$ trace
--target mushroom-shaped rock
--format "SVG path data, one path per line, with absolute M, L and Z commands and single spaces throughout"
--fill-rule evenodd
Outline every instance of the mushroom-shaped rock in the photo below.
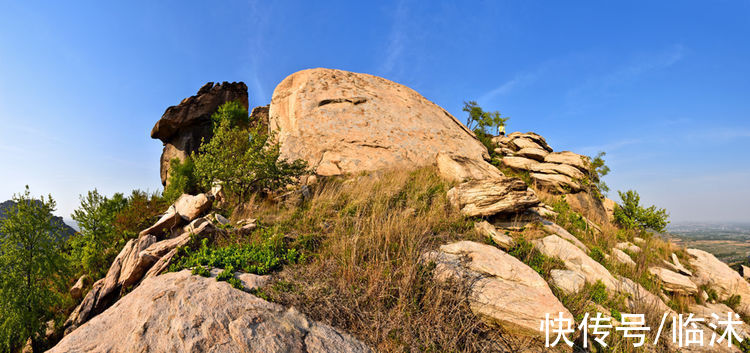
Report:
M 435 274 L 438 279 L 466 279 L 470 285 L 470 305 L 474 313 L 490 322 L 495 323 L 514 334 L 539 337 L 541 333 L 538 326 L 547 313 L 559 314 L 563 313 L 564 317 L 571 318 L 571 314 L 554 295 L 543 278 L 532 269 L 514 257 L 493 246 L 469 241 L 462 241 L 441 246 L 439 251 L 426 254 L 425 258 L 436 263 Z
M 367 346 L 353 337 L 327 325 L 310 320 L 298 312 L 264 300 L 243 291 L 232 288 L 228 283 L 193 275 L 187 270 L 171 273 L 147 280 L 113 306 L 63 338 L 50 352 L 219 352 L 371 352 Z
M 464 125 L 442 108 L 426 99 L 414 90 L 383 78 L 365 74 L 321 68 L 298 71 L 284 79 L 274 90 L 269 110 L 269 127 L 276 135 L 280 144 L 281 158 L 289 160 L 303 159 L 318 175 L 336 175 L 394 168 L 410 168 L 432 165 L 438 153 L 446 152 L 476 160 L 489 159 L 487 149 Z

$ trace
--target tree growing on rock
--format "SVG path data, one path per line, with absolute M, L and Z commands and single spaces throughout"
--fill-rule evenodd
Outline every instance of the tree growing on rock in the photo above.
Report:
M 475 133 L 478 139 L 486 146 L 491 153 L 494 149 L 491 140 L 492 135 L 504 131 L 505 124 L 510 117 L 501 117 L 500 111 L 489 112 L 482 109 L 476 101 L 469 101 L 464 103 L 463 111 L 468 113 L 466 121 L 466 126 Z
M 214 124 L 213 136 L 210 141 L 201 143 L 198 154 L 191 155 L 195 166 L 195 176 L 200 188 L 207 190 L 217 181 L 221 182 L 223 190 L 235 198 L 235 202 L 245 201 L 252 193 L 277 189 L 292 182 L 295 178 L 307 172 L 307 165 L 302 159 L 291 162 L 281 159 L 279 144 L 273 141 L 267 133 L 263 132 L 260 125 L 252 128 L 247 128 L 247 111 L 239 104 L 225 103 L 212 117 Z
M 34 345 L 43 332 L 45 321 L 53 316 L 49 309 L 61 300 L 54 290 L 53 284 L 60 279 L 66 268 L 64 258 L 61 251 L 64 243 L 64 228 L 58 223 L 53 221 L 53 214 L 56 204 L 52 197 L 33 199 L 27 186 L 25 192 L 14 196 L 15 205 L 0 222 L 0 351 L 10 351 L 21 344 L 30 337 Z
M 614 214 L 615 222 L 621 226 L 628 229 L 635 229 L 644 230 L 651 229 L 658 232 L 663 232 L 669 222 L 668 219 L 669 215 L 665 209 L 660 209 L 653 205 L 646 208 L 640 205 L 640 196 L 635 190 L 629 190 L 625 192 L 620 191 L 618 192 L 622 202 L 615 207 Z

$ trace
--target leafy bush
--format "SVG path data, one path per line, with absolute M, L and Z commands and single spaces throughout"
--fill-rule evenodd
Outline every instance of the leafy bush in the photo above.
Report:
M 272 142 L 268 135 L 262 132 L 259 126 L 248 130 L 236 124 L 244 120 L 237 117 L 247 116 L 247 111 L 239 105 L 227 103 L 213 116 L 214 124 L 213 136 L 210 141 L 202 143 L 197 154 L 192 155 L 195 167 L 195 176 L 201 188 L 209 189 L 215 181 L 220 181 L 224 191 L 238 203 L 246 200 L 251 193 L 275 190 L 289 183 L 307 171 L 306 163 L 301 160 L 290 162 L 279 159 L 280 153 L 278 143 Z
M 212 114 L 211 118 L 214 129 L 220 125 L 223 121 L 227 121 L 231 127 L 245 127 L 250 123 L 250 118 L 246 109 L 237 101 L 230 101 L 232 102 L 227 102 L 220 106 L 214 114 Z
M 643 230 L 652 229 L 658 232 L 663 232 L 668 224 L 668 214 L 665 209 L 659 209 L 652 205 L 647 208 L 640 206 L 640 197 L 637 192 L 630 190 L 626 192 L 618 192 L 623 204 L 618 204 L 614 211 L 614 216 L 616 223 L 627 229 L 636 229 Z
M 2 274 L 0 278 L 0 351 L 12 351 L 30 337 L 35 344 L 44 332 L 44 321 L 49 320 L 53 315 L 51 308 L 60 302 L 61 298 L 54 288 L 56 282 L 61 282 L 66 270 L 62 249 L 64 243 L 62 239 L 64 231 L 59 223 L 54 221 L 52 213 L 55 209 L 56 204 L 52 197 L 37 199 L 32 199 L 28 186 L 23 194 L 14 195 L 15 206 L 8 210 L 0 221 L 0 267 Z
M 591 294 L 591 299 L 594 303 L 601 304 L 605 303 L 609 298 L 607 290 L 605 286 L 601 281 L 597 281 L 592 287 Z
M 508 253 L 525 263 L 541 275 L 548 278 L 550 271 L 554 269 L 564 269 L 565 267 L 561 260 L 544 255 L 535 248 L 532 243 L 523 238 L 518 238 L 516 244 Z
M 113 224 L 116 230 L 121 233 L 124 239 L 129 239 L 135 237 L 141 231 L 153 225 L 169 206 L 172 202 L 167 200 L 158 193 L 150 193 L 139 190 L 133 190 L 127 200 L 127 205 L 117 212 Z
M 466 126 L 476 134 L 478 139 L 486 146 L 488 150 L 492 153 L 494 149 L 491 140 L 492 135 L 500 131 L 504 131 L 504 127 L 509 117 L 502 118 L 498 111 L 490 112 L 485 111 L 474 101 L 464 102 L 463 111 L 469 113 L 469 114 L 466 120 Z
M 233 245 L 217 248 L 210 247 L 208 239 L 203 239 L 199 248 L 194 251 L 187 248 L 182 248 L 177 258 L 170 267 L 170 271 L 177 271 L 188 268 L 204 268 L 206 271 L 211 268 L 222 268 L 233 273 L 235 269 L 245 272 L 263 275 L 278 269 L 285 263 L 295 263 L 299 257 L 297 249 L 290 249 L 285 247 L 279 235 L 275 235 L 263 241 L 242 245 Z
M 604 152 L 599 152 L 595 157 L 591 158 L 591 162 L 589 166 L 589 171 L 588 176 L 595 187 L 597 187 L 593 191 L 595 195 L 601 197 L 609 192 L 609 186 L 601 179 L 609 173 L 610 169 L 605 163 L 605 162 L 603 157 L 607 154 Z
M 604 253 L 600 247 L 596 246 L 592 247 L 591 248 L 589 254 L 590 257 L 594 260 L 600 263 L 602 263 L 603 262 L 605 257 Z
M 183 162 L 179 158 L 175 158 L 170 161 L 169 178 L 163 194 L 165 199 L 172 203 L 184 193 L 193 194 L 198 193 L 198 184 L 195 175 L 195 165 L 192 158 L 189 155 Z

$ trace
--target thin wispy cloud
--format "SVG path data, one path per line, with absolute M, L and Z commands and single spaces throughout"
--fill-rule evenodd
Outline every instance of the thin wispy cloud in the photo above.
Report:
M 512 79 L 505 82 L 493 89 L 481 95 L 478 99 L 478 103 L 486 104 L 491 102 L 498 97 L 510 93 L 514 89 L 528 85 L 537 80 L 540 75 L 542 70 L 541 69 L 533 72 L 524 72 L 517 75 Z
M 267 96 L 267 92 L 262 83 L 258 74 L 263 63 L 263 58 L 267 57 L 266 52 L 266 46 L 264 45 L 265 29 L 268 28 L 269 20 L 272 16 L 269 16 L 271 3 L 269 3 L 268 8 L 261 8 L 262 3 L 258 0 L 254 0 L 249 2 L 250 11 L 248 16 L 246 16 L 246 22 L 248 27 L 253 29 L 250 31 L 248 48 L 249 60 L 249 66 L 248 70 L 250 87 L 248 87 L 251 92 L 250 98 L 259 100 L 257 102 L 265 102 L 270 101 L 270 96 Z
M 399 0 L 393 14 L 393 21 L 388 38 L 383 63 L 380 69 L 381 73 L 385 74 L 389 74 L 393 73 L 401 58 L 407 43 L 408 21 L 408 8 L 406 0 Z
M 587 155 L 593 155 L 599 152 L 603 152 L 610 153 L 620 150 L 626 147 L 642 143 L 644 141 L 640 139 L 625 139 L 617 141 L 611 143 L 599 145 L 595 145 L 579 147 L 573 148 L 577 153 L 581 153 Z

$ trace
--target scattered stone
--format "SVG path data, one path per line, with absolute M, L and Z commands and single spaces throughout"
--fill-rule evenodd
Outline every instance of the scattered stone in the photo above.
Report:
M 230 221 L 226 218 L 220 214 L 217 213 L 213 215 L 216 221 L 219 225 L 226 225 L 230 223 Z
M 176 228 L 180 226 L 185 223 L 184 219 L 179 215 L 172 205 L 167 211 L 155 224 L 139 233 L 139 236 L 143 236 L 149 234 L 153 235 L 160 238 L 170 233 L 171 230 Z
M 176 212 L 186 221 L 189 222 L 197 218 L 210 209 L 212 201 L 206 194 L 200 193 L 202 194 L 194 195 L 184 194 L 180 196 L 174 204 Z
M 638 253 L 642 250 L 637 246 L 629 242 L 621 242 L 615 245 L 615 247 L 620 250 L 625 250 L 629 251 L 633 253 Z
M 636 263 L 634 262 L 630 256 L 621 250 L 620 249 L 614 248 L 611 252 L 614 259 L 619 263 L 632 267 L 636 267 Z
M 664 261 L 665 265 L 671 270 L 686 276 L 692 276 L 692 272 L 690 271 L 681 264 L 676 254 L 672 253 L 671 256 L 672 262 Z
M 567 269 L 574 271 L 584 276 L 587 282 L 592 284 L 601 281 L 609 290 L 616 290 L 618 283 L 605 267 L 588 256 L 585 252 L 569 242 L 556 235 L 551 235 L 533 242 L 540 252 L 546 256 L 558 258 L 563 261 Z
M 82 297 L 83 291 L 87 285 L 91 282 L 91 278 L 85 274 L 80 277 L 70 289 L 69 292 L 71 296 L 75 300 L 80 300 Z
M 482 180 L 487 179 L 502 178 L 503 174 L 494 166 L 482 160 L 476 160 L 446 152 L 439 152 L 436 158 L 437 165 L 440 175 L 448 181 L 463 182 L 469 180 Z
M 574 294 L 580 291 L 584 286 L 586 281 L 584 276 L 577 272 L 570 270 L 564 270 L 554 269 L 550 271 L 550 275 L 552 284 L 556 286 L 566 294 Z
M 532 269 L 514 257 L 493 246 L 469 241 L 461 241 L 441 246 L 439 251 L 431 252 L 425 255 L 425 260 L 436 262 L 435 275 L 438 280 L 465 280 L 470 286 L 470 307 L 474 313 L 492 323 L 498 324 L 510 334 L 536 337 L 540 337 L 539 322 L 544 318 L 546 313 L 563 313 L 564 317 L 573 317 L 554 295 L 542 277 Z
M 519 212 L 538 204 L 539 200 L 534 192 L 528 188 L 521 179 L 503 177 L 501 178 L 469 181 L 459 184 L 448 191 L 448 197 L 451 203 L 465 215 L 470 217 L 477 216 L 489 216 L 505 212 Z
M 337 70 L 318 68 L 296 72 L 284 79 L 273 92 L 269 115 L 269 129 L 275 132 L 280 144 L 281 158 L 289 160 L 303 159 L 319 175 L 337 175 L 396 168 L 412 168 L 434 164 L 438 152 L 448 152 L 477 161 L 489 159 L 487 149 L 468 128 L 442 108 L 426 99 L 410 88 L 376 76 Z
M 664 268 L 656 267 L 649 268 L 649 272 L 663 282 L 663 288 L 667 291 L 674 293 L 686 295 L 692 295 L 698 293 L 698 289 L 695 283 L 692 282 L 688 277 Z
M 708 286 L 716 291 L 720 301 L 726 300 L 733 295 L 740 295 L 740 302 L 738 312 L 745 315 L 750 315 L 750 284 L 740 274 L 733 270 L 726 264 L 717 259 L 714 255 L 698 249 L 687 249 L 687 253 L 691 255 L 690 263 L 694 269 L 692 279 L 699 286 L 704 285 Z
M 474 224 L 474 229 L 480 234 L 490 239 L 502 249 L 507 250 L 513 247 L 515 243 L 512 238 L 508 236 L 497 231 L 497 230 L 493 225 L 486 221 L 482 221 Z
M 145 281 L 112 307 L 66 336 L 50 352 L 200 352 L 227 351 L 232 352 L 371 352 L 367 346 L 353 337 L 324 324 L 310 320 L 298 312 L 261 299 L 243 291 L 232 288 L 228 283 L 191 275 L 189 270 L 166 274 Z
M 542 224 L 544 229 L 549 233 L 557 235 L 562 238 L 570 242 L 577 247 L 583 251 L 587 253 L 591 250 L 577 238 L 571 234 L 564 228 L 550 221 L 542 220 Z

